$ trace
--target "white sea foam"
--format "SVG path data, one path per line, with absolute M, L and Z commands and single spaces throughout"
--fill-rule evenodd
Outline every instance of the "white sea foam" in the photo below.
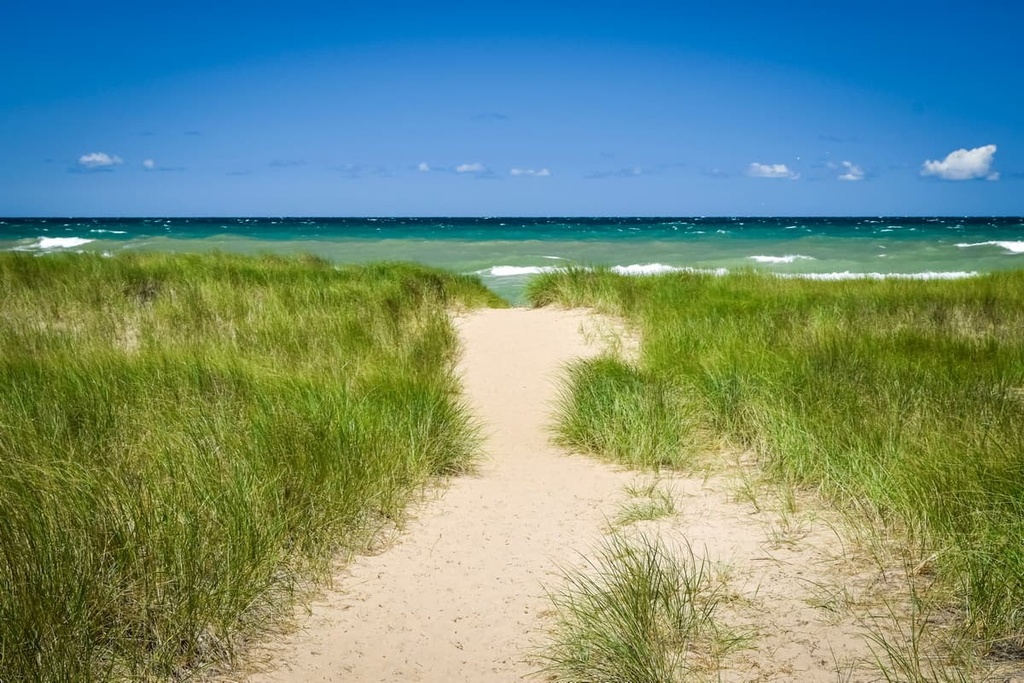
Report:
M 916 273 L 892 273 L 843 271 L 837 272 L 803 273 L 774 273 L 775 278 L 800 279 L 824 281 L 861 280 L 953 280 L 979 276 L 978 271 L 928 271 Z M 626 266 L 614 266 L 609 269 L 616 274 L 631 276 L 647 276 L 678 272 L 685 273 L 724 276 L 729 274 L 729 270 L 725 268 L 705 269 L 689 267 L 680 267 L 654 263 L 652 264 L 634 264 Z M 476 274 L 495 277 L 522 276 L 564 271 L 565 268 L 546 266 L 512 266 L 504 265 L 476 271 Z
M 113 234 L 126 234 L 126 231 L 119 230 L 99 229 L 92 229 L 88 232 L 98 234 L 102 233 Z
M 62 249 L 78 247 L 95 240 L 76 237 L 40 237 L 38 240 L 31 248 L 44 249 Z
M 832 281 L 866 279 L 880 280 L 889 279 L 916 280 L 950 280 L 976 277 L 979 273 L 975 271 L 947 271 L 935 272 L 931 271 L 916 273 L 881 273 L 875 272 L 863 273 L 844 271 L 842 272 L 820 273 L 776 273 L 776 277 L 787 278 Z
M 680 272 L 698 274 L 718 275 L 719 276 L 728 274 L 729 270 L 724 268 L 708 269 L 689 267 L 680 267 L 654 263 L 655 264 L 634 264 L 626 266 L 613 266 L 610 270 L 615 273 L 623 275 L 638 276 L 658 275 L 667 273 Z
M 726 268 L 708 269 L 703 269 L 688 267 L 678 267 L 655 263 L 650 264 L 637 264 L 612 266 L 610 270 L 617 274 L 633 276 L 654 275 L 675 272 L 683 272 L 701 274 L 724 275 L 729 272 Z M 521 276 L 564 271 L 565 267 L 545 266 L 522 266 L 500 265 L 476 271 L 475 274 L 494 277 L 506 277 Z
M 962 248 L 991 245 L 994 246 L 998 246 L 1014 254 L 1024 253 L 1024 241 L 984 241 L 986 242 L 968 243 L 959 243 L 955 246 Z
M 756 255 L 748 257 L 749 259 L 759 263 L 774 264 L 786 264 L 791 263 L 797 260 L 816 260 L 812 257 L 798 254 L 796 255 L 776 256 L 760 255 Z
M 559 271 L 559 268 L 548 266 L 520 266 L 502 265 L 476 271 L 476 274 L 497 277 L 504 277 L 530 275 Z
M 611 271 L 622 275 L 653 275 L 679 271 L 684 269 L 676 267 L 655 263 L 650 264 L 634 264 L 626 266 L 612 266 Z

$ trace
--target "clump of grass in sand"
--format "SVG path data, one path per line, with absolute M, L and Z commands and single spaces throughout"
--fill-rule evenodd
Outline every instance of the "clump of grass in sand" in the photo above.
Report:
M 677 513 L 672 491 L 655 478 L 644 483 L 634 484 L 626 487 L 626 492 L 630 498 L 623 504 L 613 520 L 613 524 L 617 526 L 626 526 L 644 521 L 652 521 L 669 517 Z
M 913 545 L 933 555 L 937 582 L 953 597 L 962 632 L 980 644 L 982 651 L 1024 659 L 1024 417 L 1024 272 L 997 273 L 958 281 L 873 280 L 833 282 L 785 279 L 745 272 L 722 277 L 683 273 L 633 279 L 606 272 L 548 274 L 534 281 L 529 293 L 536 304 L 584 305 L 623 315 L 642 333 L 641 356 L 635 367 L 601 359 L 573 367 L 566 395 L 586 398 L 562 403 L 562 438 L 573 447 L 629 462 L 634 441 L 642 452 L 662 453 L 645 443 L 678 443 L 679 437 L 653 438 L 682 428 L 689 450 L 715 446 L 722 439 L 754 452 L 767 472 L 790 484 L 816 487 L 842 505 L 870 508 L 883 523 L 908 535 Z M 667 395 L 666 409 L 650 410 Z
M 575 362 L 567 368 L 568 380 L 558 399 L 555 428 L 555 439 L 558 444 L 578 451 L 608 458 L 632 467 L 654 470 L 664 467 L 682 468 L 692 456 L 690 432 L 694 423 L 678 417 L 685 408 L 674 386 L 661 381 L 657 376 L 619 358 L 604 356 Z
M 429 477 L 465 471 L 472 464 L 477 435 L 459 396 L 453 364 L 459 348 L 446 308 L 496 303 L 477 280 L 412 265 L 386 264 L 338 269 L 319 259 L 248 258 L 220 255 L 30 256 L 0 253 L 0 589 L 0 678 L 12 681 L 120 680 L 177 677 L 230 655 L 236 643 L 257 633 L 287 609 L 296 592 L 323 574 L 333 553 L 361 545 L 374 530 L 399 518 L 407 498 Z
M 667 683 L 685 680 L 694 672 L 712 670 L 725 642 L 712 619 L 718 600 L 716 585 L 705 562 L 697 561 L 688 547 L 676 555 L 661 542 L 640 534 L 629 537 L 612 534 L 583 569 L 565 573 L 565 586 L 550 596 L 555 609 L 555 623 L 541 658 L 545 665 L 543 671 L 556 681 L 576 682 Z

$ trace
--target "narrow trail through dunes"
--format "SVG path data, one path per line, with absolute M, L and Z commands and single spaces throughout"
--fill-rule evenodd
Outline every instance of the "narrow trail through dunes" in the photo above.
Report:
M 565 455 L 550 446 L 547 425 L 561 365 L 591 350 L 579 329 L 589 320 L 582 312 L 514 309 L 480 311 L 457 320 L 463 343 L 461 366 L 465 394 L 487 436 L 478 474 L 455 479 L 439 499 L 421 507 L 396 544 L 377 556 L 359 557 L 335 579 L 333 592 L 312 607 L 312 615 L 275 655 L 279 662 L 272 671 L 253 677 L 251 681 L 518 681 L 538 667 L 523 660 L 537 643 L 539 615 L 548 608 L 543 589 L 558 582 L 558 565 L 571 563 L 601 536 L 605 521 L 632 475 L 584 458 Z
M 609 531 L 609 523 L 629 500 L 626 487 L 649 477 L 580 456 L 568 455 L 550 445 L 548 425 L 562 365 L 573 358 L 597 352 L 605 324 L 576 310 L 482 310 L 457 319 L 464 346 L 460 369 L 467 399 L 487 435 L 478 474 L 454 479 L 441 495 L 422 504 L 395 543 L 378 555 L 357 557 L 336 576 L 332 591 L 312 605 L 297 631 L 258 656 L 263 672 L 249 678 L 250 683 L 314 681 L 379 682 L 521 681 L 540 667 L 529 658 L 542 643 L 549 603 L 543 591 L 562 585 L 562 568 L 578 565 Z M 768 500 L 742 500 L 737 491 L 743 488 L 735 467 L 705 476 L 663 475 L 658 483 L 675 497 L 676 516 L 648 523 L 670 543 L 687 544 L 712 564 L 727 600 L 718 610 L 724 626 L 743 636 L 744 646 L 725 657 L 719 670 L 706 671 L 708 680 L 834 681 L 878 680 L 878 672 L 864 665 L 871 658 L 862 625 L 884 609 L 873 597 L 879 570 L 862 565 L 855 571 L 832 528 L 812 511 L 779 513 Z

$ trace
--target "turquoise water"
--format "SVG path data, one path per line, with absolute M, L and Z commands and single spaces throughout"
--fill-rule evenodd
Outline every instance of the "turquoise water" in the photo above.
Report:
M 113 253 L 127 250 L 196 251 L 291 254 L 312 253 L 342 264 L 395 259 L 416 261 L 460 272 L 480 274 L 487 285 L 516 302 L 528 278 L 546 269 L 574 265 L 609 265 L 630 273 L 663 272 L 679 268 L 726 272 L 747 269 L 797 276 L 830 279 L 900 275 L 927 278 L 952 277 L 1024 267 L 1024 218 L 873 218 L 346 218 L 0 219 L 0 250 L 21 250 L 42 254 L 68 250 Z

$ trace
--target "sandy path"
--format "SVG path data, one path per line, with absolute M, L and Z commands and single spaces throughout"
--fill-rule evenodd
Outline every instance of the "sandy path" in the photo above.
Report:
M 602 325 L 580 312 L 516 309 L 477 312 L 456 321 L 463 340 L 462 376 L 466 397 L 486 431 L 485 456 L 477 475 L 455 479 L 439 498 L 425 502 L 396 542 L 379 555 L 357 557 L 335 577 L 333 590 L 314 605 L 299 630 L 258 657 L 273 662 L 266 672 L 247 679 L 252 683 L 314 681 L 380 682 L 520 681 L 538 667 L 527 660 L 540 641 L 548 604 L 543 591 L 561 585 L 559 567 L 574 565 L 609 532 L 608 522 L 628 499 L 625 486 L 650 478 L 551 448 L 546 427 L 559 370 L 566 361 L 595 351 L 580 330 L 599 337 Z M 747 638 L 745 647 L 726 656 L 707 678 L 725 681 L 870 681 L 879 679 L 865 636 L 865 626 L 886 609 L 877 594 L 899 592 L 900 585 L 881 586 L 879 568 L 852 559 L 818 500 L 783 504 L 766 489 L 742 481 L 757 471 L 735 461 L 702 476 L 664 475 L 659 485 L 672 493 L 679 514 L 650 524 L 666 542 L 680 547 L 687 544 L 713 564 L 725 593 L 718 620 Z
M 523 661 L 537 642 L 538 614 L 547 608 L 542 587 L 556 584 L 559 565 L 573 563 L 602 534 L 606 514 L 610 514 L 631 476 L 587 459 L 564 455 L 549 446 L 546 424 L 559 368 L 567 361 L 590 351 L 580 330 L 588 318 L 577 312 L 516 309 L 478 312 L 457 321 L 464 347 L 461 365 L 465 394 L 488 435 L 479 475 L 455 479 L 440 499 L 424 506 L 395 545 L 378 556 L 358 557 L 335 581 L 333 592 L 314 605 L 308 621 L 275 652 L 276 669 L 249 679 L 253 681 L 518 681 L 537 667 Z

